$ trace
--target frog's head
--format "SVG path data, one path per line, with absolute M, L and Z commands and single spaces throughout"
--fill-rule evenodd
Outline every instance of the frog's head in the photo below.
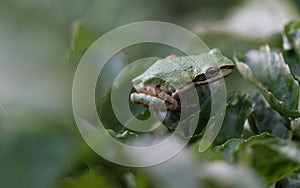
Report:
M 223 55 L 222 51 L 220 49 L 214 48 L 216 49 L 211 49 L 208 54 L 209 58 L 213 63 L 211 63 L 211 65 L 205 67 L 202 74 L 199 75 L 192 81 L 199 84 L 203 84 L 210 83 L 225 77 L 229 75 L 233 72 L 234 67 L 234 63 L 230 59 Z

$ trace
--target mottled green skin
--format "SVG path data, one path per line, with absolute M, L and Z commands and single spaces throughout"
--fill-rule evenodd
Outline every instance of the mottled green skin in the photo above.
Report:
M 222 54 L 222 52 L 218 49 L 213 49 L 208 52 L 200 55 L 188 56 L 175 57 L 171 59 L 162 59 L 157 61 L 151 66 L 141 75 L 133 79 L 133 86 L 137 91 L 141 91 L 145 86 L 149 85 L 154 86 L 158 85 L 162 88 L 170 93 L 172 93 L 186 85 L 194 80 L 196 76 L 205 73 L 208 68 L 216 66 L 219 67 L 227 65 L 232 65 L 233 67 L 233 62 Z M 214 77 L 212 81 L 222 77 L 226 76 L 233 71 L 227 72 L 229 70 L 223 69 L 218 75 Z

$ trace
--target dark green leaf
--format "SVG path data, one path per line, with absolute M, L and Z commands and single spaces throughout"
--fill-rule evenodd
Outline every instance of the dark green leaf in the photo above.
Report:
M 300 82 L 300 64 L 298 59 L 297 56 L 294 51 L 284 51 L 283 54 L 284 58 L 286 61 L 286 62 L 289 66 L 292 73 L 297 81 Z
M 116 181 L 116 177 L 110 176 L 104 171 L 98 168 L 96 169 L 90 169 L 89 171 L 85 172 L 78 176 L 74 177 L 70 177 L 63 180 L 60 186 L 60 188 L 84 188 L 91 187 L 89 188 L 104 187 L 108 187 L 117 188 L 122 186 Z
M 253 105 L 252 103 L 246 95 L 240 95 L 237 93 L 233 93 L 228 98 L 228 102 L 227 106 L 224 120 L 220 131 L 213 144 L 216 145 L 222 144 L 231 138 L 242 138 L 243 128 L 244 130 L 244 124 L 249 115 L 252 113 L 253 109 Z
M 282 179 L 278 182 L 276 183 L 276 187 L 293 188 L 300 187 L 300 173 L 298 172 L 296 172 Z
M 198 88 L 197 86 L 198 97 L 201 110 L 199 115 L 199 119 L 197 127 L 195 131 L 195 135 L 200 134 L 205 127 L 208 121 L 209 121 L 211 106 L 210 88 L 203 86 L 199 86 Z M 176 128 L 179 122 L 181 114 L 180 110 L 174 110 L 172 111 L 168 111 L 165 119 L 164 120 L 164 125 L 170 129 L 173 130 Z M 195 112 L 195 114 L 197 110 L 196 108 Z M 193 110 L 190 111 L 193 112 Z
M 250 126 L 254 129 L 253 131 L 257 134 L 259 134 L 263 132 L 267 132 L 280 137 L 283 138 L 287 138 L 288 134 L 288 131 L 287 126 L 289 125 L 285 125 L 285 123 L 283 117 L 271 108 L 267 106 L 266 102 L 265 102 L 260 94 L 258 94 L 253 97 L 253 102 L 255 102 L 254 112 L 253 113 L 249 119 Z
M 40 130 L 36 130 L 31 126 L 27 126 L 26 118 L 24 115 L 23 125 L 9 124 L 10 127 L 17 127 L 22 130 L 16 130 L 12 133 L 13 130 L 8 131 L 8 130 L 1 129 L 0 140 L 1 143 L 0 148 L 0 164 L 1 168 L 0 173 L 0 187 L 14 188 L 21 187 L 26 187 L 37 188 L 41 187 L 48 188 L 52 187 L 57 178 L 63 175 L 74 160 L 80 156 L 80 149 L 76 145 L 77 143 L 73 136 L 61 129 L 53 130 L 58 128 L 53 121 L 50 125 L 44 122 L 39 123 Z M 61 123 L 59 126 L 63 126 Z
M 118 120 L 115 116 L 112 106 L 111 101 L 111 89 L 110 89 L 106 96 L 101 99 L 103 100 L 99 101 L 98 109 L 98 113 L 103 124 L 106 129 L 111 129 L 115 131 L 115 132 L 119 132 L 123 127 L 123 126 Z

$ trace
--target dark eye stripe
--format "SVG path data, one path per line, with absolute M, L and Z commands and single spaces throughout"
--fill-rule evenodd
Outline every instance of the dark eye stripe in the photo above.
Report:
M 223 70 L 224 69 L 233 69 L 234 67 L 234 65 L 224 65 L 219 68 L 221 69 Z
M 199 82 L 207 80 L 206 79 L 206 78 L 205 74 L 201 74 L 197 76 L 193 79 L 192 83 L 193 82 Z

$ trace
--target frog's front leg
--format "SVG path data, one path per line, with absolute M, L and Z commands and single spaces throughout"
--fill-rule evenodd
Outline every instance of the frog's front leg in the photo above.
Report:
M 152 86 L 146 86 L 138 91 L 141 93 L 132 93 L 131 96 L 131 100 L 136 103 L 144 107 L 149 107 L 154 110 L 164 110 L 167 106 L 167 109 L 174 110 L 178 108 L 178 104 L 176 99 L 175 99 L 165 91 L 160 88 Z
M 166 109 L 166 106 L 164 101 L 158 98 L 147 94 L 141 93 L 132 93 L 130 97 L 131 97 L 131 101 L 135 102 L 135 103 L 140 105 L 146 108 L 157 111 L 161 111 Z

